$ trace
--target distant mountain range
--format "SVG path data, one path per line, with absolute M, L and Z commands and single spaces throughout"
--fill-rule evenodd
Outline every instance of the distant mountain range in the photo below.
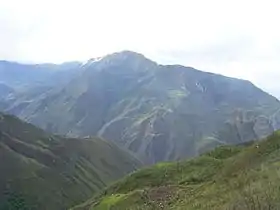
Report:
M 57 210 L 66 209 L 82 202 L 111 182 L 138 168 L 142 165 L 137 159 L 112 143 L 107 142 L 98 138 L 77 139 L 51 135 L 36 127 L 30 124 L 23 122 L 14 116 L 6 115 L 0 113 L 0 198 L 0 210 Z
M 143 161 L 148 164 L 169 160 L 175 160 L 194 156 L 220 145 L 241 143 L 265 137 L 280 127 L 280 104 L 277 99 L 258 88 L 248 81 L 231 78 L 178 65 L 160 65 L 135 52 L 124 51 L 96 59 L 92 59 L 83 64 L 74 62 L 66 65 L 24 65 L 5 62 L 1 64 L 0 73 L 1 82 L 14 89 L 15 93 L 11 94 L 0 102 L 3 111 L 13 114 L 50 132 L 75 137 L 98 136 L 109 140 L 133 152 Z M 19 74 L 28 70 L 24 78 L 11 76 L 7 76 L 7 70 L 18 76 Z
M 76 71 L 80 64 L 79 62 L 72 62 L 64 63 L 60 65 L 52 64 L 37 64 L 33 65 L 29 64 L 21 64 L 19 63 L 0 60 L 0 83 L 3 83 L 15 88 L 19 88 L 21 89 L 29 87 L 40 86 L 50 86 L 56 84 L 60 84 L 64 81 L 68 82 L 70 78 Z

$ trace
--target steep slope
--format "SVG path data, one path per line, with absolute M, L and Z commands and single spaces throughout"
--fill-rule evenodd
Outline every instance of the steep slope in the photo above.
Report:
M 59 210 L 72 206 L 88 198 L 91 194 L 96 192 L 112 181 L 123 176 L 127 173 L 133 171 L 141 165 L 138 160 L 114 145 L 98 138 L 86 139 L 73 139 L 50 135 L 30 124 L 25 123 L 12 116 L 0 114 L 0 210 L 13 209 L 38 209 L 42 210 L 46 209 Z
M 6 102 L 7 97 L 13 94 L 14 93 L 14 89 L 4 84 L 0 83 L 0 110 L 2 110 L 6 108 L 9 104 L 10 103 Z
M 145 163 L 153 163 L 166 160 L 174 160 L 197 155 L 218 145 L 240 143 L 263 137 L 271 133 L 276 129 L 280 128 L 280 103 L 274 98 L 247 81 L 230 78 L 219 75 L 204 72 L 188 67 L 173 65 L 168 66 L 160 65 L 134 52 L 125 51 L 119 53 L 115 53 L 99 59 L 92 60 L 80 67 L 79 74 L 68 85 L 63 85 L 34 99 L 26 100 L 18 100 L 5 110 L 39 126 L 51 132 L 73 136 L 88 136 L 97 135 L 113 141 L 137 154 Z
M 109 187 L 102 193 L 83 204 L 72 209 L 77 210 L 105 210 L 109 209 L 114 210 L 158 209 L 195 210 L 207 210 L 211 209 L 220 210 L 232 210 L 237 209 L 252 210 L 271 209 L 276 210 L 280 208 L 280 199 L 279 170 L 280 162 L 279 158 L 280 150 L 280 132 L 277 132 L 262 142 L 247 146 L 224 146 L 216 149 L 199 157 L 186 161 L 174 163 L 161 163 L 149 168 L 143 169 L 130 175 Z
M 1 99 L 8 96 L 10 94 L 14 92 L 13 88 L 10 87 L 4 84 L 0 83 L 0 99 Z

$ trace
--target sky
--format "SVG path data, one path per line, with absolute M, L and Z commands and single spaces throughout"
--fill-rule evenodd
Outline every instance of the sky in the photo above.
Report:
M 166 64 L 180 64 L 193 67 L 202 70 L 249 80 L 261 88 L 279 98 L 280 98 L 280 86 L 278 82 L 280 78 L 280 30 L 279 25 L 280 15 L 279 11 L 280 3 L 276 0 L 148 0 L 0 0 L 0 59 L 29 63 L 59 63 L 67 61 L 82 61 L 114 52 L 124 50 L 132 50 L 143 54 L 159 63 Z

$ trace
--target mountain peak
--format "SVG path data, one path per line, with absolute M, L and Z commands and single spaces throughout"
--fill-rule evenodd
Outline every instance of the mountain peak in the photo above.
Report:
M 129 60 L 133 61 L 142 59 L 151 61 L 151 60 L 147 58 L 142 54 L 141 54 L 133 51 L 125 50 L 124 51 L 114 52 L 116 53 L 109 54 L 103 58 L 106 59 L 117 61 L 120 60 L 120 61 Z
M 115 56 L 129 56 L 140 57 L 144 57 L 144 55 L 140 53 L 133 51 L 128 50 L 125 50 L 121 51 L 110 54 L 109 53 L 109 57 L 110 55 Z
M 105 55 L 105 56 L 93 58 L 89 60 L 85 63 L 82 65 L 91 65 L 94 63 L 105 64 L 109 64 L 113 63 L 116 64 L 121 62 L 136 63 L 142 62 L 147 63 L 154 63 L 155 65 L 155 62 L 147 58 L 142 54 L 132 51 L 126 50 L 122 50 L 124 51 L 121 51 Z

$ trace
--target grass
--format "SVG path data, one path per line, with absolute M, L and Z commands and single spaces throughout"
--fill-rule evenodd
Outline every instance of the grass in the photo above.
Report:
M 115 209 L 170 209 L 179 210 L 183 209 L 194 210 L 223 209 L 230 210 L 242 209 L 249 210 L 272 210 L 280 208 L 280 132 L 276 132 L 265 140 L 251 144 L 235 146 L 222 146 L 212 151 L 206 153 L 196 158 L 180 162 L 170 162 L 162 163 L 138 171 L 111 185 L 100 194 L 95 196 L 91 200 L 73 209 L 78 210 L 96 209 L 100 210 Z
M 119 201 L 123 200 L 126 196 L 126 194 L 117 194 L 109 196 L 108 196 L 101 200 L 97 208 L 94 209 L 98 210 L 107 209 L 111 207 L 112 206 L 116 205 Z

